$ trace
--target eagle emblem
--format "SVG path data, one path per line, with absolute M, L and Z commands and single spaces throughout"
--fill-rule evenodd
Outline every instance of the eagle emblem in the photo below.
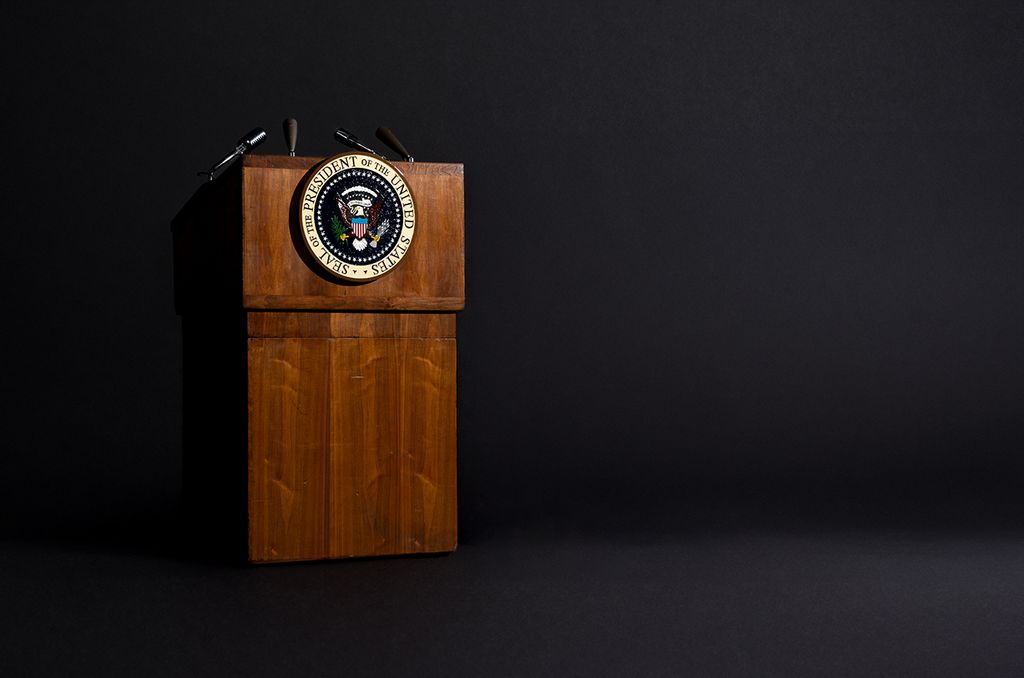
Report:
M 363 251 L 368 246 L 376 248 L 382 236 L 386 234 L 391 225 L 388 219 L 378 222 L 383 201 L 373 189 L 357 185 L 340 192 L 335 196 L 340 216 L 332 218 L 332 229 L 337 240 L 343 245 L 351 237 L 351 246 L 358 251 Z

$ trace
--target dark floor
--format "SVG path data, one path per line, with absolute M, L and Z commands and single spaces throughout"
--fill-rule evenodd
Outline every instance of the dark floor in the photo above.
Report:
M 186 557 L 172 542 L 77 537 L 11 538 L 0 544 L 0 598 L 4 606 L 0 676 L 318 675 L 343 676 L 727 675 L 1024 676 L 1024 534 L 1009 529 L 828 525 L 797 521 L 718 521 L 714 527 L 597 529 L 583 521 L 552 521 L 478 531 L 451 556 L 249 567 L 212 563 Z

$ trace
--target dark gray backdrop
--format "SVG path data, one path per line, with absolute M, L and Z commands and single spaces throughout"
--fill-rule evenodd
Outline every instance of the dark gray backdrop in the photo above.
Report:
M 467 541 L 504 526 L 670 527 L 702 506 L 784 509 L 811 519 L 833 510 L 858 519 L 977 515 L 1014 520 L 1001 503 L 1020 476 L 1024 278 L 1022 227 L 1022 13 L 1018 4 L 912 3 L 312 3 L 295 6 L 267 2 L 237 6 L 121 4 L 100 9 L 20 5 L 3 22 L 6 162 L 3 282 L 7 294 L 3 516 L 10 528 L 114 525 L 127 518 L 174 518 L 180 492 L 180 327 L 172 305 L 170 220 L 200 182 L 196 176 L 255 124 L 271 133 L 261 152 L 282 153 L 281 118 L 300 119 L 299 153 L 322 156 L 340 151 L 330 134 L 340 124 L 369 139 L 377 125 L 390 125 L 422 161 L 460 161 L 466 165 L 467 305 L 459 320 L 461 519 Z

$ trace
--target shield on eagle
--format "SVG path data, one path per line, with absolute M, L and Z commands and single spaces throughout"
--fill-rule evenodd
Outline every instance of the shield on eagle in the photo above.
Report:
M 358 239 L 366 238 L 365 237 L 368 226 L 368 219 L 355 217 L 356 218 L 352 218 L 352 225 L 354 237 Z

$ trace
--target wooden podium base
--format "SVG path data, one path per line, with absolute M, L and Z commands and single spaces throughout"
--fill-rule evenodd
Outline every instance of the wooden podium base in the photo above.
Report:
M 248 313 L 249 489 L 249 559 L 254 562 L 452 551 L 456 546 L 455 369 L 455 314 L 301 313 L 252 312 Z

